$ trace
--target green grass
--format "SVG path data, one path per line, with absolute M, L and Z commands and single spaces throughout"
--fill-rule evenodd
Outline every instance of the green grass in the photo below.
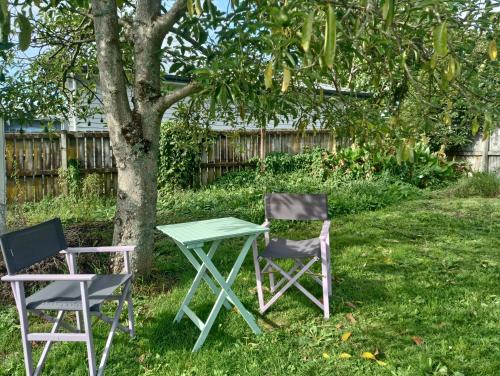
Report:
M 187 319 L 176 325 L 171 322 L 195 273 L 171 241 L 159 236 L 152 281 L 137 281 L 135 292 L 137 338 L 132 340 L 123 334 L 116 335 L 107 368 L 107 375 L 433 375 L 495 375 L 500 368 L 500 257 L 500 200 L 480 198 L 468 199 L 445 199 L 409 201 L 375 211 L 333 217 L 331 233 L 333 273 L 335 277 L 331 320 L 323 321 L 321 312 L 295 289 L 289 290 L 265 316 L 258 315 L 252 259 L 247 257 L 234 287 L 243 304 L 255 314 L 265 334 L 255 337 L 235 311 L 222 311 L 201 351 L 194 355 L 190 351 L 198 335 L 198 329 Z M 254 201 L 260 191 L 246 197 L 218 196 L 200 198 L 178 197 L 186 202 L 168 209 L 168 205 L 160 205 L 159 222 L 169 222 L 230 214 L 257 220 L 261 217 L 260 207 L 242 205 Z M 17 315 L 11 306 L 0 308 L 0 375 L 23 375 L 23 367 Z M 56 344 L 49 355 L 45 375 L 86 375 L 85 350 L 83 344 Z M 295 238 L 314 237 L 320 232 L 317 224 L 294 223 L 275 227 L 274 231 Z M 233 241 L 223 245 L 214 260 L 221 270 L 229 271 L 241 242 Z M 208 315 L 214 299 L 204 287 L 192 306 L 202 319 Z M 96 347 L 99 354 L 103 348 L 107 326 L 98 324 L 96 330 Z M 361 352 L 375 352 L 385 366 L 361 358 Z M 304 281 L 305 285 L 319 296 L 320 287 Z M 345 331 L 353 332 L 351 338 L 343 343 L 340 338 Z M 342 351 L 353 355 L 348 361 L 338 359 Z M 420 336 L 425 342 L 417 347 L 411 336 Z M 354 315 L 356 323 L 352 324 L 344 317 L 348 312 Z M 34 329 L 47 328 L 38 321 L 34 321 Z M 35 354 L 40 355 L 41 346 L 36 346 Z

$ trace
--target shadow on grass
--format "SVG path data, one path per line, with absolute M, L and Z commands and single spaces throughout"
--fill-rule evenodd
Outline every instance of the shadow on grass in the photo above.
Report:
M 179 323 L 173 322 L 177 311 L 167 311 L 154 316 L 156 317 L 143 327 L 142 332 L 143 337 L 148 341 L 151 348 L 167 351 L 178 350 L 191 351 L 197 340 L 201 332 L 193 322 L 185 315 Z M 215 347 L 223 349 L 233 346 L 237 339 L 228 333 L 224 328 L 224 323 L 231 312 L 222 307 L 216 320 L 209 333 L 203 346 L 206 347 Z M 205 321 L 208 316 L 213 306 L 209 304 L 205 304 L 196 308 L 197 315 Z

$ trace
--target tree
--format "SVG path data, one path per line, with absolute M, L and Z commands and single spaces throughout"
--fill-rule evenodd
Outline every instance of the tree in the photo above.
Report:
M 498 15 L 490 1 L 479 2 L 471 0 L 449 1 L 427 0 L 416 1 L 372 0 L 347 1 L 341 0 L 233 0 L 226 10 L 219 10 L 212 0 L 176 0 L 168 6 L 159 0 L 138 0 L 134 2 L 119 0 L 14 1 L 19 7 L 8 7 L 6 0 L 0 0 L 0 22 L 2 47 L 9 47 L 9 13 L 15 13 L 20 50 L 28 47 L 34 26 L 38 42 L 45 40 L 55 54 L 59 49 L 71 52 L 64 62 L 63 77 L 69 73 L 86 46 L 95 51 L 106 116 L 118 169 L 118 188 L 114 243 L 136 243 L 139 250 L 135 264 L 139 272 L 147 273 L 151 266 L 157 192 L 158 146 L 161 116 L 171 105 L 192 96 L 192 108 L 206 108 L 209 116 L 227 115 L 231 119 L 237 107 L 239 117 L 265 126 L 283 116 L 294 116 L 298 127 L 311 123 L 331 128 L 362 141 L 383 138 L 399 123 L 398 109 L 410 86 L 417 100 L 429 107 L 437 106 L 425 95 L 431 91 L 444 93 L 453 84 L 464 98 L 474 92 L 474 83 L 456 79 L 474 67 L 455 48 L 462 35 L 487 35 L 491 65 L 496 57 Z M 189 77 L 192 81 L 184 87 L 173 90 L 162 85 L 162 75 L 165 69 Z M 492 106 L 482 107 L 482 99 L 473 94 L 469 97 L 477 104 L 471 108 L 487 120 L 497 118 Z M 329 83 L 337 89 L 339 100 L 325 101 L 319 83 Z M 372 99 L 361 102 L 344 93 L 344 89 L 372 92 Z M 413 140 L 403 134 L 399 142 L 411 147 Z M 87 59 L 86 68 L 92 72 L 92 59 Z M 38 9 L 38 16 L 29 14 L 32 9 Z M 128 96 L 127 87 L 132 88 L 132 96 Z

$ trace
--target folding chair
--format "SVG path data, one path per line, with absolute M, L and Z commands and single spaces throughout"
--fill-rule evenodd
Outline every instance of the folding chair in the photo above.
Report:
M 270 238 L 269 232 L 265 234 L 265 250 L 259 254 L 255 242 L 253 249 L 254 262 L 257 284 L 257 290 L 260 310 L 261 314 L 268 310 L 291 286 L 295 286 L 323 311 L 325 319 L 329 319 L 329 298 L 332 294 L 330 253 L 329 244 L 329 228 L 327 196 L 323 194 L 314 195 L 310 194 L 265 194 L 265 217 L 264 227 L 269 227 L 271 219 L 284 220 L 320 220 L 324 221 L 319 237 L 306 240 L 295 241 L 279 238 Z M 322 286 L 323 292 L 323 302 L 319 300 L 308 291 L 297 280 L 306 273 L 311 275 L 314 280 Z M 269 301 L 265 303 L 262 279 L 263 274 L 269 274 L 270 290 L 272 296 Z M 294 259 L 294 266 L 287 272 L 275 262 L 280 259 Z M 314 273 L 310 269 L 317 261 L 321 261 L 321 279 Z M 278 272 L 282 277 L 279 281 L 275 281 L 274 273 Z M 261 269 L 260 263 L 264 259 L 266 265 Z
M 1 279 L 10 282 L 19 314 L 26 375 L 38 375 L 42 372 L 48 352 L 55 341 L 86 342 L 89 373 L 92 376 L 103 374 L 113 337 L 117 329 L 134 336 L 134 320 L 131 294 L 132 276 L 129 263 L 128 253 L 134 250 L 134 246 L 68 248 L 65 240 L 60 219 L 55 219 L 23 230 L 8 233 L 0 237 L 0 243 L 8 274 Z M 124 257 L 124 266 L 126 274 L 103 275 L 87 274 L 77 274 L 76 265 L 76 254 L 92 252 L 122 252 Z M 21 271 L 60 252 L 65 255 L 70 274 L 17 274 Z M 111 327 L 100 362 L 99 368 L 96 368 L 96 359 L 92 331 L 92 315 L 112 325 Z M 29 331 L 28 312 L 55 324 L 49 333 L 36 333 Z M 25 296 L 24 283 L 29 281 L 47 281 L 52 282 L 29 297 Z M 118 300 L 118 307 L 112 319 L 101 312 L 101 304 L 109 300 Z M 36 368 L 33 363 L 31 342 L 36 341 L 46 342 Z M 128 307 L 128 323 L 126 327 L 118 323 L 125 301 Z M 76 312 L 76 327 L 63 320 L 63 316 L 71 312 Z M 58 311 L 55 318 L 43 311 Z M 115 292 L 121 287 L 121 293 L 116 296 Z M 60 332 L 61 327 L 70 332 Z

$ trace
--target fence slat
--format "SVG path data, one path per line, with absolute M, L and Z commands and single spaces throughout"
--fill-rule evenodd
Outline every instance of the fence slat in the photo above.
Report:
M 6 161 L 8 180 L 7 189 L 8 201 L 19 200 L 39 200 L 46 196 L 60 194 L 60 188 L 57 179 L 60 168 L 67 168 L 68 161 L 77 160 L 83 176 L 92 173 L 99 173 L 104 180 L 103 189 L 106 194 L 115 195 L 117 186 L 116 165 L 108 132 L 64 132 L 47 134 L 6 134 Z M 197 175 L 192 178 L 195 185 L 207 185 L 225 173 L 246 167 L 251 159 L 260 156 L 261 137 L 259 131 L 237 131 L 233 132 L 216 132 L 212 141 L 201 154 L 201 162 Z M 338 144 L 332 132 L 307 130 L 303 132 L 289 131 L 266 130 L 264 144 L 268 153 L 279 152 L 295 154 L 303 151 L 305 147 L 320 146 L 335 151 Z M 18 186 L 12 176 L 16 165 Z

